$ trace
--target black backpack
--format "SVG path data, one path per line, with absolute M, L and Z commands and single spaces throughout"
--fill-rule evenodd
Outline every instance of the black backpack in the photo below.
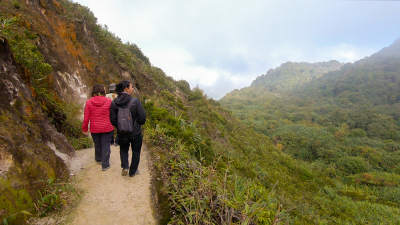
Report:
M 131 114 L 130 108 L 133 104 L 136 99 L 137 98 L 131 98 L 130 100 L 125 106 L 121 107 L 116 106 L 116 105 L 114 102 L 114 100 L 112 101 L 115 106 L 117 107 L 118 111 L 117 118 L 117 128 L 120 133 L 129 133 L 133 132 L 136 121 L 136 119 L 133 123 L 131 116 L 132 118 L 132 112 Z

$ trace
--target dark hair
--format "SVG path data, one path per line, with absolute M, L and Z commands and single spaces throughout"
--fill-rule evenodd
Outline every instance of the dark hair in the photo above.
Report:
M 91 95 L 91 97 L 98 96 L 104 96 L 106 95 L 104 86 L 100 84 L 95 84 L 97 85 L 94 85 Z
M 128 81 L 124 80 L 117 84 L 115 90 L 119 96 L 123 91 L 124 93 L 125 88 L 129 88 L 129 87 L 131 83 Z

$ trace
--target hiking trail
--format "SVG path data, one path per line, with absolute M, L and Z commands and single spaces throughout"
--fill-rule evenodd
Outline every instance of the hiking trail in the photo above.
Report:
M 102 171 L 102 167 L 94 159 L 94 148 L 76 151 L 76 156 L 70 163 L 71 172 L 76 177 L 77 185 L 83 189 L 84 193 L 81 201 L 76 208 L 68 217 L 72 225 L 109 225 L 113 224 L 118 225 L 134 224 L 141 225 L 152 225 L 157 223 L 154 214 L 152 207 L 151 190 L 151 181 L 149 165 L 149 153 L 145 144 L 143 143 L 139 168 L 139 174 L 132 177 L 126 176 L 121 176 L 121 166 L 119 151 L 119 146 L 111 145 L 110 167 L 107 171 Z M 132 153 L 130 149 L 130 153 L 129 160 Z

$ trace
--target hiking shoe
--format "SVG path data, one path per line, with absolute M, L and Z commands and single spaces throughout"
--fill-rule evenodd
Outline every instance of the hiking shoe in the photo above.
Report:
M 116 146 L 118 146 L 118 143 L 113 144 Z
M 122 171 L 121 175 L 124 176 L 128 175 L 128 171 L 130 170 L 126 169 L 122 169 Z
M 102 164 L 102 161 L 97 161 L 95 158 L 95 160 L 98 164 Z
M 138 170 L 132 175 L 128 175 L 131 177 L 132 177 L 139 174 L 139 170 Z
M 106 166 L 108 167 L 102 168 L 102 171 L 105 171 L 109 169 L 110 167 L 110 165 Z

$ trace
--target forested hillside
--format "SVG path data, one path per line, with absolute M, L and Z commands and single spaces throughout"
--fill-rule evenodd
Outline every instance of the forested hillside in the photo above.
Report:
M 239 115 L 240 121 L 216 101 L 210 99 L 198 88 L 191 89 L 186 80 L 175 81 L 160 69 L 151 65 L 150 61 L 134 43 L 124 43 L 105 26 L 99 24 L 90 9 L 67 0 L 36 0 L 18 1 L 4 0 L 0 2 L 1 24 L 1 85 L 2 89 L 0 139 L 1 166 L 0 181 L 0 217 L 4 223 L 23 224 L 28 214 L 41 215 L 35 206 L 41 206 L 48 210 L 56 208 L 55 202 L 60 201 L 58 193 L 41 196 L 49 180 L 68 181 L 68 162 L 61 153 L 73 155 L 73 151 L 91 146 L 91 141 L 81 133 L 81 111 L 92 86 L 98 83 L 105 85 L 127 79 L 133 83 L 135 95 L 143 102 L 148 118 L 144 130 L 144 138 L 150 149 L 154 168 L 153 181 L 157 194 L 159 212 L 162 216 L 159 224 L 331 224 L 400 223 L 398 173 L 392 162 L 398 159 L 397 127 L 392 116 L 371 112 L 378 124 L 386 129 L 384 135 L 393 134 L 393 138 L 373 138 L 368 130 L 330 122 L 337 119 L 329 115 L 346 115 L 339 110 L 337 114 L 336 96 L 325 97 L 330 104 L 321 111 L 313 98 L 302 98 L 300 94 L 291 94 L 291 98 L 284 96 L 284 92 L 270 92 L 267 87 L 260 87 L 264 94 L 249 89 L 234 98 L 232 105 L 241 109 L 248 107 L 255 110 L 235 111 L 233 115 Z M 304 73 L 324 72 L 311 66 Z M 326 71 L 340 64 L 329 62 Z M 308 75 L 297 86 L 311 80 Z M 322 77 L 311 82 L 327 79 Z
M 269 91 L 273 92 L 288 91 L 296 90 L 302 85 L 322 76 L 326 72 L 337 70 L 343 65 L 337 61 L 331 60 L 333 61 L 318 63 L 304 63 L 306 62 L 298 63 L 286 62 L 279 67 L 275 69 L 271 69 L 264 75 L 259 76 L 252 82 L 251 87 L 255 88 L 260 87 L 265 87 Z
M 376 212 L 382 213 L 383 208 L 397 210 L 400 205 L 400 189 L 399 185 L 400 171 L 399 107 L 400 95 L 400 38 L 390 46 L 371 56 L 351 64 L 345 64 L 338 70 L 329 72 L 300 86 L 295 91 L 285 91 L 281 89 L 273 89 L 264 85 L 255 85 L 231 92 L 220 101 L 222 105 L 231 109 L 234 116 L 256 131 L 269 137 L 277 148 L 293 157 L 302 161 L 329 177 L 335 178 L 335 184 L 327 195 L 340 196 L 348 202 L 342 204 L 345 208 L 349 202 L 360 204 L 353 210 L 358 210 L 363 207 L 384 207 Z M 378 218 L 379 223 L 386 221 L 392 223 L 400 218 L 396 212 L 391 219 Z M 359 215 L 349 220 L 359 224 L 369 220 Z M 281 83 L 297 83 L 296 79 L 286 78 Z M 283 64 L 274 71 L 285 71 L 288 64 Z

